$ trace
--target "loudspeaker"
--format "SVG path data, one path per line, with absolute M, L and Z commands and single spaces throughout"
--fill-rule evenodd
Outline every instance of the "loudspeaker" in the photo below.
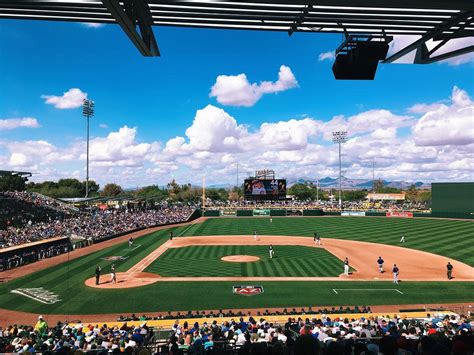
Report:
M 334 75 L 337 80 L 373 80 L 377 69 L 379 60 L 385 59 L 388 51 L 388 44 L 384 42 L 377 42 L 365 41 L 363 42 L 358 42 L 356 46 L 345 53 L 339 53 L 337 56 L 332 68 Z

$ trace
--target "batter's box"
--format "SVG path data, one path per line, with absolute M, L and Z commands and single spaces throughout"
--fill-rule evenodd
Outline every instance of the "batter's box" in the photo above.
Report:
M 396 292 L 400 294 L 404 294 L 403 292 L 397 289 L 351 289 L 345 288 L 343 289 L 333 289 L 333 291 L 335 294 L 339 294 L 340 293 L 343 291 L 353 291 L 372 292 Z

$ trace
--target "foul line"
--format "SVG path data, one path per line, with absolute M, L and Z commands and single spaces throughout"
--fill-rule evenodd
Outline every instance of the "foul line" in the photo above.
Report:
M 333 289 L 333 292 L 336 294 L 338 294 L 337 290 L 338 291 L 374 291 L 394 291 L 399 293 L 400 294 L 404 294 L 403 292 L 397 289 L 348 289 L 344 288 L 346 289 Z
M 177 237 L 181 237 L 189 228 L 193 226 L 193 224 L 190 224 L 187 228 L 182 231 Z
M 141 245 L 141 244 L 137 245 L 136 246 L 132 248 L 125 249 L 122 251 L 133 251 L 142 246 Z

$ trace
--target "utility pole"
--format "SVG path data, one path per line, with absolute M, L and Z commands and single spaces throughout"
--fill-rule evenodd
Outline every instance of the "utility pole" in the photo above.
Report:
M 345 131 L 336 131 L 334 132 L 333 133 L 333 142 L 338 144 L 339 152 L 339 207 L 341 211 L 342 209 L 342 169 L 341 148 L 341 144 L 346 142 L 347 140 L 347 132 Z
M 372 192 L 375 193 L 375 161 L 372 162 L 373 178 L 373 187 Z
M 205 192 L 205 174 L 202 179 L 202 208 L 204 211 L 205 207 L 205 199 L 206 201 Z
M 90 122 L 90 118 L 94 116 L 94 105 L 95 105 L 94 101 L 86 99 L 84 99 L 83 102 L 83 110 L 82 112 L 84 117 L 86 117 L 87 121 L 87 138 L 86 159 L 86 186 L 85 197 L 87 198 L 89 194 L 89 142 Z
M 317 202 L 319 202 L 319 180 L 318 178 L 316 186 L 317 194 Z

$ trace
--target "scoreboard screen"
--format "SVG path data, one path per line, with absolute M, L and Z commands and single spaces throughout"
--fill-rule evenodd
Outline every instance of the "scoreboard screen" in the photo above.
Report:
M 273 199 L 281 199 L 286 197 L 286 180 L 282 179 L 246 179 L 244 183 L 244 190 L 245 196 L 250 198 Z

